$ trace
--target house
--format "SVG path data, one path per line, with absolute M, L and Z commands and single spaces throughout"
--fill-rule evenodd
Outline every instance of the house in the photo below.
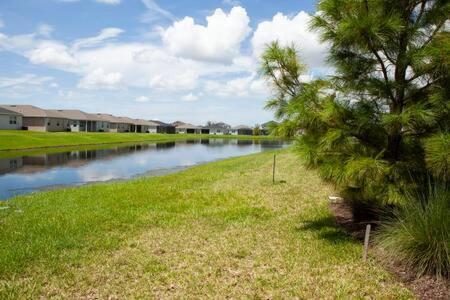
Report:
M 230 132 L 232 136 L 233 135 L 253 135 L 253 128 L 250 127 L 245 125 L 238 125 L 240 126 L 233 127 Z
M 19 113 L 6 109 L 0 107 L 0 130 L 14 130 L 21 129 L 22 127 L 22 117 Z
M 173 125 L 162 122 L 158 120 L 150 120 L 150 122 L 157 124 L 157 133 L 170 134 L 174 134 L 175 132 L 175 128 Z
M 68 130 L 74 132 L 103 132 L 109 130 L 109 122 L 103 120 L 96 115 L 83 112 L 79 110 L 48 110 L 46 111 L 58 115 L 61 117 L 70 121 L 68 126 Z
M 201 134 L 201 127 L 187 123 L 181 121 L 177 121 L 171 124 L 175 127 L 175 133 L 180 134 Z
M 131 124 L 127 121 L 126 121 L 121 118 L 114 116 L 110 114 L 103 114 L 99 113 L 95 115 L 100 119 L 109 123 L 109 126 L 108 131 L 117 133 L 124 132 L 130 132 L 131 126 Z
M 46 131 L 50 132 L 67 131 L 68 127 L 69 120 L 57 112 L 46 110 L 30 105 L 0 105 L 0 109 L 1 108 L 12 111 L 21 115 L 22 117 L 22 128 L 33 131 Z
M 153 122 L 140 119 L 135 119 L 134 121 L 136 126 L 135 128 L 135 132 L 142 133 L 149 133 L 156 134 L 157 132 L 157 130 L 158 124 L 157 124 Z
M 122 132 L 136 132 L 137 127 L 135 123 L 137 121 L 127 117 L 117 117 L 119 121 L 123 124 L 125 124 L 125 128 L 126 130 Z
M 231 126 L 225 123 L 221 122 L 218 123 L 208 122 L 208 124 L 202 128 L 202 133 L 206 134 L 215 135 L 226 135 L 230 134 L 230 130 Z
M 178 134 L 202 134 L 201 127 L 179 121 L 176 122 L 173 123 L 173 124 L 175 128 L 175 132 Z

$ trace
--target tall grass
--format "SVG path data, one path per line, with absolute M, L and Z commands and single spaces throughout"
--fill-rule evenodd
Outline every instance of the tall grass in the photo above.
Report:
M 431 274 L 440 277 L 448 277 L 450 265 L 450 190 L 448 186 L 438 185 L 431 186 L 427 195 L 409 195 L 406 202 L 395 213 L 393 217 L 382 224 L 376 239 L 377 244 L 385 251 L 387 258 L 402 262 L 411 269 L 416 271 L 418 276 L 426 274 Z

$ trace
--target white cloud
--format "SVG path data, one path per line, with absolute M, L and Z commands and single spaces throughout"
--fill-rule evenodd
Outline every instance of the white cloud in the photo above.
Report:
M 120 86 L 122 79 L 122 74 L 116 72 L 106 73 L 102 68 L 98 68 L 91 72 L 81 79 L 80 84 L 79 82 L 79 87 L 85 89 L 116 89 Z
M 59 69 L 68 70 L 72 71 L 77 70 L 78 62 L 69 51 L 69 50 L 64 44 L 54 41 L 43 41 L 39 42 L 37 46 L 31 50 L 25 52 L 25 56 L 29 59 L 31 63 L 45 65 Z
M 47 76 L 40 76 L 33 74 L 26 74 L 16 77 L 0 77 L 0 89 L 6 88 L 11 89 L 15 89 L 22 88 L 30 86 L 41 86 L 54 80 L 52 79 L 54 78 Z
M 38 34 L 44 37 L 50 37 L 53 31 L 54 31 L 53 27 L 47 24 L 42 24 L 38 26 L 37 31 Z
M 257 96 L 268 95 L 268 90 L 267 85 L 265 81 L 257 77 L 256 74 L 253 74 L 249 76 L 240 77 L 229 80 L 224 82 L 216 81 L 207 81 L 205 87 L 205 91 L 211 94 L 216 95 L 222 97 L 230 97 L 235 96 L 240 97 Z
M 225 63 L 231 63 L 233 59 L 240 54 L 240 47 L 242 43 L 251 31 L 249 24 L 250 20 L 245 9 L 241 7 L 235 7 L 227 14 L 220 9 L 216 10 L 213 15 L 207 17 L 207 25 L 203 26 L 195 23 L 193 18 L 187 17 L 180 21 L 176 21 L 173 25 L 161 32 L 162 39 L 165 46 L 174 54 L 183 57 L 203 61 L 207 61 Z
M 328 49 L 326 44 L 320 42 L 319 34 L 309 30 L 309 23 L 312 17 L 307 13 L 302 11 L 293 17 L 286 16 L 281 13 L 276 14 L 271 21 L 266 21 L 259 23 L 251 41 L 253 48 L 253 53 L 254 57 L 259 59 L 267 44 L 272 42 L 278 40 L 283 47 L 294 43 L 299 50 L 301 59 L 308 65 L 310 69 L 321 72 L 330 72 L 325 62 Z
M 113 27 L 111 28 L 104 28 L 97 36 L 86 38 L 76 40 L 71 47 L 75 50 L 82 49 L 80 48 L 94 47 L 99 45 L 104 42 L 115 38 L 124 32 L 122 29 Z
M 169 11 L 162 8 L 153 0 L 142 0 L 142 2 L 147 9 L 146 13 L 142 15 L 141 20 L 141 21 L 145 23 L 149 23 L 157 20 L 161 18 L 161 17 L 173 21 L 177 20 L 176 19 Z
M 113 5 L 117 5 L 121 3 L 121 0 L 96 0 L 96 2 L 100 3 Z
M 190 93 L 182 97 L 182 101 L 189 102 L 193 102 L 199 100 L 199 97 L 198 96 L 193 94 L 194 93 Z
M 185 71 L 175 74 L 158 74 L 151 77 L 149 82 L 149 86 L 156 89 L 160 89 L 165 91 L 184 90 L 191 90 L 195 88 L 197 84 L 198 80 L 198 74 L 194 71 Z
M 140 96 L 136 98 L 135 97 L 135 102 L 139 102 L 143 103 L 151 101 L 149 100 L 151 99 L 145 96 Z

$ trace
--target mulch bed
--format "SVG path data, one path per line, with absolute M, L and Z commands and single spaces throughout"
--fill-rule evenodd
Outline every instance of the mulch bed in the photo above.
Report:
M 393 274 L 400 280 L 421 299 L 450 299 L 450 280 L 440 280 L 431 276 L 423 276 L 418 279 L 414 273 L 399 262 L 387 262 L 381 259 L 381 254 L 379 250 L 375 249 L 375 257 Z M 344 202 L 330 203 L 330 209 L 336 220 L 337 225 L 341 227 L 349 234 L 361 241 L 364 239 L 365 229 L 368 222 L 354 222 L 351 207 Z M 375 222 L 369 222 L 374 225 Z

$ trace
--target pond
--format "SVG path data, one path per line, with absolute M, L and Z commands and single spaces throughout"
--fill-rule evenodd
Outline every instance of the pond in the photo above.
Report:
M 30 154 L 23 153 L 17 157 L 0 159 L 0 201 L 19 195 L 41 190 L 99 182 L 128 179 L 139 176 L 153 176 L 171 173 L 196 165 L 217 160 L 287 147 L 288 143 L 274 140 L 207 139 L 197 139 L 172 142 L 152 143 L 147 143 L 107 146 L 107 148 L 86 150 L 74 149 L 56 153 Z

